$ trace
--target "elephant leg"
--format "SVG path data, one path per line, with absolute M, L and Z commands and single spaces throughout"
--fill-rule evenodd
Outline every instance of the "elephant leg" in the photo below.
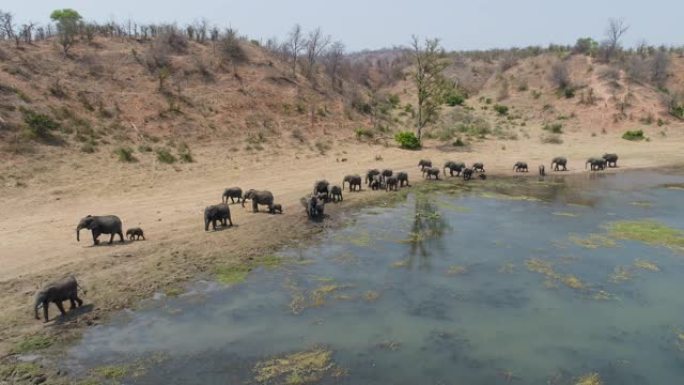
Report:
M 48 322 L 49 318 L 48 312 L 49 302 L 44 302 L 43 304 L 43 308 L 44 322 Z
M 80 307 L 83 305 L 83 301 L 77 296 L 74 296 L 74 299 L 77 303 L 79 308 Z
M 124 238 L 123 233 L 124 232 L 120 231 L 118 233 L 120 240 L 121 243 L 124 243 L 125 242 Z
M 214 231 L 216 231 L 217 226 L 216 222 L 217 223 L 216 219 L 213 219 L 212 222 L 212 226 Z
M 258 212 L 258 204 L 256 199 L 252 201 L 253 211 L 254 213 Z
M 72 298 L 69 299 L 70 303 L 70 310 L 72 310 L 76 307 L 76 303 L 74 299 Z
M 111 235 L 110 233 L 110 239 L 108 243 L 111 244 L 112 244 L 115 234 L 116 233 L 112 233 Z M 123 239 L 122 240 L 123 242 Z
M 98 236 L 99 238 L 100 233 L 94 230 L 92 231 L 93 243 L 94 245 L 98 245 L 99 243 Z
M 62 315 L 65 315 L 66 313 L 63 306 L 62 301 L 55 301 L 56 306 L 57 306 L 60 311 Z

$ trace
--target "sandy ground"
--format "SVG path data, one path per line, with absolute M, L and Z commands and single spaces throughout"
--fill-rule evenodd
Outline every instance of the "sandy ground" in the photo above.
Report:
M 558 154 L 568 157 L 570 172 L 585 172 L 584 159 L 610 151 L 620 154 L 619 170 L 684 164 L 684 134 L 674 134 L 640 143 L 629 142 L 610 135 L 592 136 L 578 133 L 564 135 L 564 145 L 540 144 L 538 139 L 507 141 L 490 140 L 474 144 L 470 150 L 455 151 L 428 144 L 422 151 L 406 151 L 388 147 L 340 141 L 326 155 L 269 148 L 256 154 L 226 155 L 230 143 L 213 143 L 194 150 L 196 163 L 169 166 L 158 164 L 150 156 L 132 164 L 122 164 L 106 154 L 51 157 L 49 166 L 36 167 L 35 163 L 15 163 L 4 173 L 25 176 L 24 187 L 2 186 L 0 208 L 0 289 L 8 295 L 0 319 L 0 357 L 25 335 L 54 330 L 33 319 L 31 303 L 36 289 L 51 280 L 72 272 L 89 290 L 85 302 L 94 304 L 95 311 L 72 322 L 75 326 L 94 323 L 108 311 L 134 305 L 136 300 L 202 274 L 209 274 L 213 266 L 230 263 L 249 257 L 257 258 L 293 239 L 320 231 L 321 225 L 307 224 L 299 198 L 309 193 L 315 180 L 324 178 L 338 185 L 346 174 L 363 174 L 368 168 L 390 168 L 396 171 L 408 171 L 412 181 L 420 181 L 418 159 L 427 158 L 440 167 L 445 160 L 483 161 L 489 174 L 512 174 L 512 164 L 519 160 L 528 161 L 532 177 L 540 164 L 545 164 L 548 172 L 550 159 Z M 252 214 L 249 206 L 231 205 L 233 221 L 238 226 L 219 232 L 204 232 L 202 214 L 205 205 L 218 203 L 223 189 L 230 186 L 271 190 L 285 211 L 285 215 Z M 139 226 L 145 230 L 147 241 L 93 247 L 90 233 L 82 230 L 80 243 L 76 241 L 75 228 L 79 218 L 88 215 L 115 214 L 122 218 L 125 228 Z M 365 190 L 360 193 L 345 193 L 345 202 L 337 206 L 336 211 L 384 193 Z M 59 313 L 51 308 L 52 317 Z

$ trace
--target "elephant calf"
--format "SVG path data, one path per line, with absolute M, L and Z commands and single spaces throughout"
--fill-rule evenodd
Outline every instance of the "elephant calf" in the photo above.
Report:
M 232 228 L 233 224 L 231 218 L 230 209 L 227 203 L 223 203 L 215 205 L 209 206 L 205 208 L 204 213 L 205 231 L 209 231 L 209 224 L 211 223 L 214 231 L 217 227 L 216 224 L 218 220 L 223 227 L 228 227 L 228 222 Z
M 518 163 L 517 161 L 513 167 L 514 172 L 528 172 L 528 166 L 526 162 L 523 162 L 519 161 Z
M 545 167 L 544 165 L 540 165 L 539 168 L 539 175 L 542 177 L 546 176 L 545 175 Z
M 329 183 L 327 180 L 320 180 L 315 182 L 313 190 L 313 194 L 316 195 L 322 195 L 326 201 L 330 198 L 330 194 Z
M 77 237 L 77 241 L 80 241 L 80 230 L 85 228 L 91 230 L 93 239 L 93 244 L 95 245 L 99 244 L 98 237 L 102 234 L 111 234 L 109 244 L 113 243 L 114 236 L 118 234 L 122 243 L 124 242 L 124 238 L 122 230 L 122 223 L 119 217 L 113 215 L 97 216 L 89 215 L 81 219 L 76 229 Z
M 333 202 L 338 201 L 342 201 L 343 199 L 342 192 L 342 188 L 339 186 L 333 186 L 330 190 L 331 199 Z
M 342 187 L 344 190 L 345 183 L 349 183 L 349 190 L 350 192 L 355 191 L 360 191 L 362 186 L 362 180 L 361 176 L 357 175 L 348 175 L 344 177 Z
M 324 216 L 325 202 L 324 200 L 315 195 L 308 197 L 304 197 L 300 200 L 306 211 L 307 215 L 310 219 L 322 218 Z
M 477 162 L 473 164 L 472 168 L 474 172 L 485 172 L 484 165 L 482 162 Z
M 375 177 L 376 176 L 380 174 L 380 171 L 377 169 L 372 169 L 367 171 L 365 180 L 367 185 L 370 185 Z
M 71 304 L 70 310 L 78 306 L 80 307 L 83 302 L 78 296 L 78 290 L 79 286 L 76 280 L 73 276 L 69 276 L 69 277 L 47 285 L 36 294 L 34 309 L 36 319 L 40 319 L 38 312 L 39 307 L 43 307 L 44 322 L 48 322 L 49 318 L 48 311 L 49 303 L 53 302 L 58 308 L 63 316 L 66 314 L 63 305 L 63 301 L 69 300 Z
M 407 173 L 405 172 L 398 172 L 396 176 L 398 181 L 399 181 L 399 187 L 404 187 L 404 185 L 409 186 L 409 178 Z
M 440 169 L 435 167 L 429 167 L 431 168 L 426 168 L 423 170 L 423 174 L 425 178 L 430 179 L 433 177 L 438 180 L 439 180 Z
M 386 179 L 386 191 L 393 191 L 391 190 L 397 191 L 398 189 L 399 181 L 397 177 L 395 176 L 391 176 Z
M 464 181 L 469 181 L 472 177 L 474 172 L 473 169 L 469 168 L 465 168 L 462 172 L 462 174 Z
M 138 227 L 134 228 L 131 228 L 127 230 L 126 235 L 129 240 L 138 240 L 142 237 L 143 240 L 146 240 L 142 229 Z
M 269 212 L 272 214 L 278 213 L 281 214 L 283 213 L 282 205 L 280 204 L 274 204 L 270 207 Z
M 228 203 L 228 199 L 230 199 L 231 203 L 235 203 L 235 198 L 237 198 L 238 203 L 242 197 L 242 193 L 243 193 L 242 189 L 238 187 L 232 187 L 230 188 L 225 189 L 222 195 L 222 203 Z
M 429 168 L 432 167 L 432 162 L 429 160 L 425 159 L 421 159 L 418 163 L 418 165 L 421 169 L 422 172 L 425 168 Z

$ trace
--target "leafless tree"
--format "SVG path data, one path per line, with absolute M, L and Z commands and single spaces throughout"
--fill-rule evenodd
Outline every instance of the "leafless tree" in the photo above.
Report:
M 19 46 L 20 38 L 15 30 L 14 18 L 12 14 L 8 12 L 4 12 L 0 10 L 0 34 L 3 38 L 10 39 L 14 39 L 18 47 Z
M 291 31 L 285 44 L 287 48 L 288 53 L 292 62 L 292 75 L 296 78 L 296 68 L 299 55 L 304 49 L 305 41 L 302 29 L 300 25 L 296 24 Z
M 615 54 L 620 48 L 620 43 L 623 36 L 628 30 L 629 26 L 625 23 L 623 19 L 610 19 L 606 31 L 605 35 L 606 33 L 605 50 L 606 48 L 605 57 L 608 62 Z
M 654 56 L 651 63 L 651 78 L 654 83 L 659 87 L 664 87 L 668 77 L 668 73 L 670 64 L 670 60 L 669 53 L 664 49 L 659 49 Z
M 32 44 L 33 40 L 33 31 L 36 26 L 36 24 L 32 22 L 28 22 L 28 23 L 22 25 L 21 34 L 22 37 L 27 44 Z
M 330 43 L 331 37 L 328 35 L 324 35 L 320 27 L 309 33 L 305 46 L 306 54 L 306 61 L 307 65 L 306 70 L 306 74 L 309 79 L 313 77 L 318 59 L 322 53 Z
M 340 82 L 338 78 L 344 58 L 345 45 L 341 42 L 337 41 L 332 44 L 328 50 L 324 58 L 325 68 L 328 75 L 331 83 L 334 89 L 340 89 L 339 84 Z
M 571 86 L 571 82 L 569 73 L 567 63 L 563 61 L 559 61 L 554 63 L 551 69 L 550 79 L 554 86 L 561 90 L 567 88 Z

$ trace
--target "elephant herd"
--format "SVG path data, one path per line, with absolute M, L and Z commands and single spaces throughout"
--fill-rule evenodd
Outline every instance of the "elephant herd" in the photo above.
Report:
M 371 169 L 366 172 L 364 177 L 357 174 L 347 175 L 343 178 L 341 186 L 335 185 L 331 186 L 325 179 L 314 182 L 312 193 L 300 199 L 307 215 L 311 220 L 324 218 L 326 202 L 343 202 L 343 190 L 347 185 L 349 192 L 361 192 L 364 184 L 372 190 L 398 191 L 399 187 L 410 187 L 408 173 L 404 172 L 395 172 L 390 169 Z M 244 207 L 247 200 L 251 201 L 253 213 L 259 212 L 259 206 L 265 206 L 270 214 L 283 213 L 282 205 L 274 202 L 274 195 L 271 191 L 250 189 L 245 192 L 239 187 L 232 187 L 224 190 L 221 196 L 221 203 L 204 208 L 204 228 L 207 232 L 211 223 L 213 231 L 217 229 L 217 223 L 224 227 L 233 227 L 229 203 L 239 203 Z M 74 277 L 68 277 L 62 280 L 49 284 L 37 293 L 34 306 L 35 317 L 39 319 L 38 311 L 42 306 L 45 323 L 48 321 L 48 305 L 52 301 L 64 315 L 63 301 L 69 300 L 72 309 L 83 304 L 77 293 L 80 287 Z M 464 162 L 446 161 L 441 170 L 433 165 L 430 160 L 422 159 L 418 163 L 424 178 L 439 180 L 440 172 L 445 176 L 460 177 L 467 181 L 477 174 L 480 179 L 486 179 L 484 163 L 480 162 L 473 163 L 469 168 Z M 80 241 L 80 230 L 86 229 L 91 231 L 94 245 L 98 245 L 100 234 L 110 235 L 109 245 L 118 234 L 120 242 L 124 242 L 123 226 L 120 218 L 113 215 L 96 216 L 88 215 L 80 220 L 76 229 L 77 241 Z M 607 153 L 600 157 L 590 157 L 585 164 L 585 170 L 589 165 L 592 171 L 604 170 L 609 167 L 617 167 L 618 155 Z M 567 157 L 554 157 L 550 168 L 554 171 L 567 171 Z M 126 230 L 126 237 L 130 240 L 145 239 L 143 229 L 136 227 Z M 527 162 L 519 161 L 513 165 L 513 172 L 529 173 Z M 545 165 L 539 165 L 539 176 L 545 176 Z

